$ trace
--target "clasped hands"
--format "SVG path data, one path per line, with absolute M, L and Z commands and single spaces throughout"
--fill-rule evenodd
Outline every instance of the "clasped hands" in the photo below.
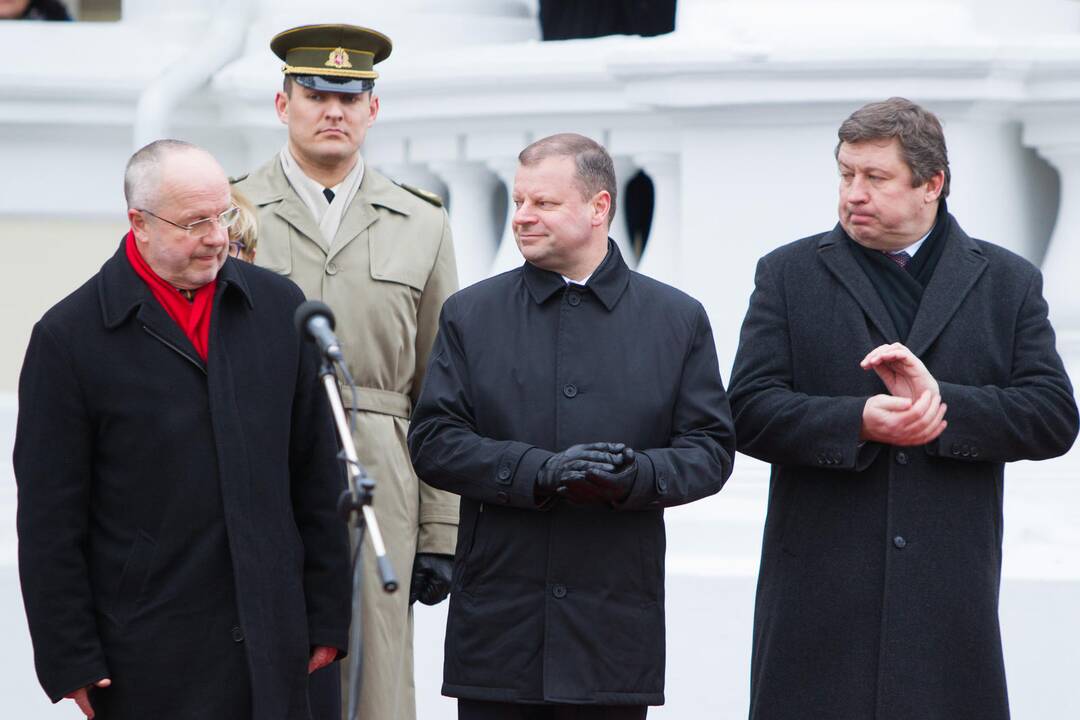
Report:
M 538 471 L 535 487 L 535 494 L 540 502 L 552 498 L 564 498 L 570 502 L 583 505 L 596 505 L 617 503 L 625 500 L 630 495 L 637 473 L 636 455 L 632 449 L 621 443 L 596 442 L 572 446 L 548 459 Z
M 874 348 L 859 364 L 865 370 L 875 370 L 890 393 L 872 396 L 865 402 L 859 439 L 898 446 L 919 446 L 933 441 L 945 430 L 947 423 L 944 418 L 948 406 L 942 402 L 938 384 L 926 367 L 908 348 L 898 342 Z

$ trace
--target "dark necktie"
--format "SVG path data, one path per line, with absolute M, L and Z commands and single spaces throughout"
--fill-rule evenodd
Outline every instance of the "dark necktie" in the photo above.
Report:
M 335 195 L 334 191 L 328 188 L 326 188 L 322 191 L 328 203 L 332 203 L 333 199 L 334 199 Z
M 898 253 L 891 253 L 885 252 L 886 256 L 895 263 L 902 269 L 906 269 L 911 257 L 905 250 Z

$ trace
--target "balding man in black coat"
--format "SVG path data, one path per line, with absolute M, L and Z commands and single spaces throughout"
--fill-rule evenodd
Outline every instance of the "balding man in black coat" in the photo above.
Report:
M 950 175 L 941 125 L 931 113 L 901 98 L 864 106 L 845 121 L 839 132 L 840 222 L 834 230 L 788 244 L 761 259 L 734 368 L 730 392 L 740 450 L 773 465 L 755 612 L 750 713 L 752 720 L 876 718 L 880 720 L 1006 720 L 1009 716 L 997 607 L 1001 568 L 1003 471 L 1005 462 L 1054 457 L 1070 449 L 1079 423 L 1071 386 L 1057 353 L 1036 267 L 998 246 L 968 237 L 944 207 Z
M 73 698 L 87 715 L 104 720 L 191 720 L 198 718 L 309 720 L 307 672 L 345 652 L 349 617 L 348 542 L 334 503 L 344 484 L 328 407 L 316 378 L 314 351 L 300 344 L 291 319 L 304 295 L 291 281 L 228 257 L 226 227 L 234 219 L 227 178 L 209 154 L 183 143 L 161 140 L 132 157 L 126 180 L 132 230 L 97 275 L 46 313 L 34 328 L 21 376 L 14 466 L 18 489 L 19 566 L 38 676 L 50 699 Z

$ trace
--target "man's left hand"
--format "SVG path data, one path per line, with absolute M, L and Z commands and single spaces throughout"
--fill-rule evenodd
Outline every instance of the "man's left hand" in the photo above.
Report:
M 415 556 L 410 589 L 410 605 L 418 600 L 425 605 L 435 605 L 444 600 L 450 592 L 453 568 L 453 556 L 433 553 L 419 553 Z
M 586 473 L 586 478 L 597 490 L 603 501 L 609 503 L 618 503 L 626 500 L 631 493 L 637 474 L 638 468 L 635 453 L 630 447 L 625 447 L 622 451 L 622 460 L 613 471 L 591 470 Z
M 315 646 L 312 651 L 309 659 L 308 670 L 308 675 L 326 666 L 333 662 L 337 655 L 337 649 L 331 647 L 321 646 Z
M 920 359 L 913 354 L 907 347 L 899 343 L 893 343 L 875 348 L 861 361 L 860 366 L 865 370 L 873 369 L 881 379 L 891 395 L 908 399 L 915 403 L 928 390 L 933 398 L 940 395 L 939 385 Z

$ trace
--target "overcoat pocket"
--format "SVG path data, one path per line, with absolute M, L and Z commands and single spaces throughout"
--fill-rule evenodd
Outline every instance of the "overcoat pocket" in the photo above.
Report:
M 113 619 L 120 625 L 126 624 L 142 598 L 149 570 L 157 548 L 155 540 L 144 531 L 140 529 L 133 543 L 121 574 L 113 610 Z

